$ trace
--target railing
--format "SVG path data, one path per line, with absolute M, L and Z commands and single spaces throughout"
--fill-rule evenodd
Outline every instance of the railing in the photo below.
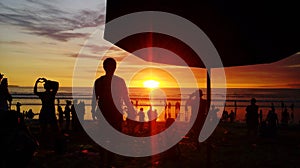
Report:
M 149 98 L 139 97 L 131 97 L 133 104 L 137 111 L 138 111 L 140 107 L 144 107 L 145 111 L 151 105 L 160 109 L 162 114 L 167 110 L 171 112 L 172 117 L 175 117 L 176 112 L 182 117 L 181 120 L 186 122 L 186 118 L 191 115 L 190 108 L 187 112 L 185 106 L 186 99 L 172 98 L 168 98 L 167 101 L 172 103 L 170 110 L 164 103 L 167 100 L 158 98 L 151 99 L 152 103 L 150 103 Z M 222 100 L 218 99 L 212 101 L 211 104 L 218 108 L 223 109 L 224 105 L 226 110 L 229 112 L 232 110 L 237 112 L 237 120 L 244 120 L 245 110 L 246 106 L 249 104 L 249 100 L 239 100 L 227 99 L 225 105 L 221 104 Z M 16 106 L 17 102 L 21 103 L 21 111 L 27 111 L 31 108 L 35 114 L 39 114 L 40 106 L 41 108 L 41 103 L 38 97 L 32 94 L 27 95 L 12 95 L 13 99 L 12 106 L 13 109 Z M 73 100 L 77 98 L 78 102 L 83 101 L 85 104 L 86 118 L 91 120 L 91 113 L 90 115 L 91 107 L 91 96 L 78 96 L 74 97 L 71 95 L 61 95 L 55 97 L 60 100 L 60 104 L 62 107 L 66 105 L 65 100 Z M 273 103 L 278 112 L 281 112 L 281 105 L 282 101 L 266 100 L 258 100 L 257 103 L 263 111 L 263 116 L 265 117 L 270 108 L 270 104 Z M 181 105 L 179 110 L 180 111 L 175 111 L 175 102 L 179 101 Z M 299 110 L 299 108 L 295 106 L 295 112 L 297 113 Z M 218 111 L 218 115 L 220 118 L 222 111 Z M 138 101 L 137 106 L 134 102 Z M 57 106 L 58 105 L 56 100 L 55 102 Z M 285 103 L 291 103 L 289 102 L 282 102 Z M 154 105 L 153 102 L 157 102 Z

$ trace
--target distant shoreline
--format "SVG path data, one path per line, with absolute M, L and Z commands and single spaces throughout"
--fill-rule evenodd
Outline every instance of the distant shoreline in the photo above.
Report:
M 8 85 L 8 87 L 22 87 L 24 86 L 14 85 Z

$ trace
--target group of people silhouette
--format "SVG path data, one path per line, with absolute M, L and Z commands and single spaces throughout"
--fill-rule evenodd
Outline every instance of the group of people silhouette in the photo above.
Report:
M 27 165 L 32 158 L 34 153 L 38 146 L 38 142 L 28 129 L 24 121 L 24 116 L 21 112 L 21 103 L 17 102 L 16 105 L 16 110 L 11 109 L 12 96 L 8 89 L 8 82 L 7 78 L 3 78 L 4 75 L 0 73 L 0 80 L 1 84 L 0 89 L 0 122 L 1 142 L 2 148 L 1 150 L 4 155 L 0 156 L 0 161 L 1 167 L 22 167 Z M 28 116 L 32 115 L 29 110 Z
M 228 119 L 232 124 L 236 118 L 236 111 L 235 113 L 232 109 L 229 114 L 228 111 L 224 109 L 224 110 L 221 117 L 221 121 L 226 122 L 228 122 Z
M 248 135 L 254 135 L 254 136 L 258 135 L 259 132 L 261 136 L 274 137 L 278 134 L 277 133 L 279 126 L 283 126 L 283 127 L 287 126 L 290 122 L 290 119 L 292 123 L 293 122 L 294 116 L 294 105 L 292 102 L 291 107 L 291 116 L 289 113 L 286 105 L 282 102 L 281 103 L 282 110 L 281 115 L 281 122 L 279 122 L 279 118 L 275 110 L 275 108 L 274 103 L 271 103 L 270 110 L 269 110 L 265 119 L 263 119 L 263 113 L 261 109 L 259 112 L 259 107 L 256 103 L 256 99 L 252 98 L 250 101 L 250 106 L 249 104 L 246 108 L 246 120 L 248 131 Z
M 105 71 L 105 75 L 102 76 L 95 80 L 94 85 L 94 89 L 92 103 L 92 109 L 91 111 L 93 116 L 96 116 L 97 108 L 98 108 L 110 125 L 122 133 L 123 114 L 123 110 L 122 106 L 125 105 L 127 110 L 127 116 L 126 121 L 128 128 L 132 131 L 135 126 L 139 124 L 142 129 L 145 120 L 145 116 L 144 109 L 141 107 L 139 112 L 136 112 L 132 102 L 130 100 L 125 82 L 121 77 L 114 75 L 116 68 L 116 61 L 112 58 L 106 58 L 103 63 L 103 67 Z M 207 101 L 202 98 L 203 94 L 201 90 L 199 90 L 192 94 L 187 102 L 186 106 L 192 106 L 192 116 L 195 120 L 195 123 L 192 128 L 191 131 L 195 138 L 197 139 L 205 119 L 205 115 L 207 114 Z M 152 109 L 151 105 L 147 113 L 149 121 L 150 132 L 155 129 L 156 121 L 158 115 L 156 110 Z M 104 155 L 108 155 L 107 159 L 102 162 L 108 165 L 113 164 L 114 158 L 114 154 L 109 151 L 104 149 Z M 140 124 L 135 121 L 136 116 L 140 117 L 139 118 Z M 177 103 L 176 110 L 180 108 Z M 167 106 L 171 106 L 170 102 Z M 130 135 L 133 132 L 129 132 Z
M 150 131 L 150 135 L 154 134 L 153 132 L 156 128 L 156 122 L 159 114 L 151 105 L 147 113 L 141 107 L 137 113 L 138 104 L 136 101 L 136 109 L 129 97 L 127 87 L 124 79 L 114 74 L 117 67 L 116 61 L 112 58 L 106 58 L 103 63 L 105 74 L 94 81 L 92 101 L 91 104 L 91 113 L 94 120 L 102 116 L 96 113 L 100 112 L 107 122 L 114 128 L 120 132 L 124 132 L 124 105 L 126 109 L 127 116 L 125 121 L 128 128 L 127 134 L 134 135 L 134 129 L 137 125 L 142 133 L 145 127 L 146 115 L 148 116 L 148 127 Z M 59 88 L 59 83 L 45 78 L 38 78 L 35 83 L 33 93 L 38 96 L 41 101 L 42 105 L 39 115 L 39 122 L 41 130 L 39 139 L 41 144 L 50 142 L 53 148 L 58 139 L 61 139 L 61 129 L 68 130 L 72 124 L 72 130 L 78 129 L 79 121 L 84 121 L 85 107 L 84 102 L 80 102 L 67 100 L 64 109 L 61 107 L 59 98 L 57 101 L 57 109 L 55 109 L 55 97 Z M 252 98 L 249 105 L 245 108 L 246 114 L 246 122 L 249 135 L 257 135 L 260 127 L 261 132 L 266 133 L 266 127 L 269 135 L 276 135 L 278 126 L 278 117 L 273 103 L 264 121 L 262 118 L 262 112 L 258 113 L 259 107 L 256 103 L 256 99 Z M 191 121 L 193 124 L 187 135 L 193 139 L 198 143 L 198 137 L 209 111 L 209 102 L 203 98 L 203 93 L 200 88 L 190 95 L 185 104 L 185 110 L 188 111 L 188 107 L 191 107 Z M 3 78 L 3 74 L 0 74 L 1 81 L 0 94 L 0 111 L 8 111 L 11 105 L 12 97 L 8 90 L 8 85 L 7 78 Z M 101 162 L 106 165 L 113 165 L 115 154 L 103 148 L 103 155 L 109 156 Z M 170 115 L 171 103 L 167 103 L 165 109 L 166 127 L 175 121 Z M 281 120 L 282 125 L 287 125 L 290 118 L 287 108 L 283 104 Z M 230 114 L 224 110 L 221 120 L 226 120 L 229 118 L 232 123 L 237 115 L 232 110 Z M 176 101 L 175 108 L 175 119 L 180 111 L 180 103 Z M 38 84 L 43 83 L 44 91 L 38 91 Z M 58 111 L 58 121 L 56 117 L 56 111 Z M 212 111 L 219 111 L 213 107 Z M 291 105 L 292 111 L 295 106 Z M 80 113 L 75 111 L 79 109 Z M 291 118 L 294 117 L 291 113 Z M 215 115 L 214 119 L 218 118 Z M 135 120 L 138 116 L 138 121 Z M 32 115 L 32 110 L 30 114 Z
M 148 130 L 145 129 L 146 126 L 150 132 L 150 134 L 152 134 L 154 130 L 155 132 L 156 123 L 158 116 L 157 110 L 155 108 L 154 110 L 152 106 L 150 106 L 149 109 L 146 114 L 147 114 L 148 120 L 148 125 L 144 125 L 146 124 L 143 122 L 147 121 L 145 119 L 146 115 L 145 114 L 144 109 L 142 106 L 140 109 L 138 113 L 137 112 L 138 118 L 139 123 L 140 121 L 139 125 L 139 129 L 140 133 L 142 133 Z
M 9 130 L 15 130 L 11 132 L 7 132 L 7 130 L 2 131 L 5 138 L 6 133 L 9 138 L 11 134 L 19 135 L 15 137 L 23 141 L 16 144 L 13 143 L 9 145 L 24 146 L 28 146 L 21 149 L 20 148 L 20 152 L 28 153 L 28 157 L 33 154 L 33 151 L 38 147 L 41 149 L 52 149 L 58 152 L 64 147 L 63 143 L 64 135 L 65 130 L 69 130 L 71 123 L 72 125 L 72 130 L 80 130 L 81 126 L 79 120 L 83 121 L 85 105 L 82 100 L 79 104 L 75 99 L 73 104 L 67 99 L 66 104 L 64 111 L 61 107 L 58 99 L 58 106 L 57 110 L 59 114 L 59 121 L 57 121 L 56 114 L 55 103 L 55 99 L 57 92 L 59 88 L 59 83 L 55 81 L 48 80 L 45 78 L 38 78 L 35 83 L 33 90 L 33 93 L 38 96 L 41 101 L 42 106 L 38 115 L 39 124 L 40 130 L 38 136 L 33 136 L 31 132 L 28 128 L 25 123 L 25 119 L 32 120 L 36 114 L 30 109 L 21 113 L 21 108 L 22 104 L 19 102 L 16 103 L 16 110 L 11 109 L 12 96 L 9 92 L 8 87 L 8 82 L 7 78 L 3 78 L 4 75 L 0 73 L 0 80 L 1 84 L 0 89 L 0 107 L 2 124 L 1 128 L 6 128 Z M 37 88 L 39 84 L 43 84 L 43 91 Z M 80 111 L 79 116 L 75 111 L 75 105 L 77 111 Z M 19 153 L 11 153 L 14 155 Z M 72 115 L 72 121 L 70 118 Z

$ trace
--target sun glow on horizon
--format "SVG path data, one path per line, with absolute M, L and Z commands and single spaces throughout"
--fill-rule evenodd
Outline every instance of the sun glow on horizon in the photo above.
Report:
M 143 82 L 143 86 L 146 88 L 152 88 L 150 89 L 154 88 L 158 88 L 160 83 L 158 81 L 154 80 L 147 80 Z

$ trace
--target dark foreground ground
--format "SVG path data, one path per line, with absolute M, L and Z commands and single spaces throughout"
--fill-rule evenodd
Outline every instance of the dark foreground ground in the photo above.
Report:
M 246 135 L 247 131 L 244 123 L 220 123 L 214 132 L 206 142 L 200 144 L 200 148 L 198 151 L 195 144 L 189 138 L 184 138 L 179 144 L 180 155 L 172 157 L 167 157 L 164 155 L 160 155 L 152 157 L 137 158 L 117 156 L 116 160 L 115 167 L 125 168 L 156 167 L 180 167 L 184 168 L 203 167 L 241 167 L 245 168 L 264 167 L 286 167 L 300 167 L 300 127 L 297 125 L 279 128 L 278 136 L 274 138 L 262 137 L 250 138 Z M 30 162 L 28 167 L 37 168 L 87 168 L 96 168 L 100 167 L 100 147 L 91 140 L 83 131 L 78 132 L 70 131 L 65 135 L 68 135 L 66 143 L 65 150 L 62 154 L 58 154 L 54 151 L 49 149 L 38 149 Z M 37 129 L 31 124 L 31 130 Z

